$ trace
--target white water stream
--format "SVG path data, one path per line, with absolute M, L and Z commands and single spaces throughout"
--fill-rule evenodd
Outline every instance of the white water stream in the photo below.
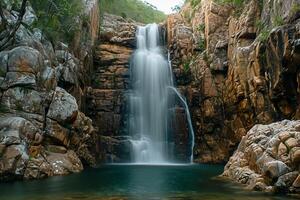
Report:
M 136 36 L 137 40 L 137 48 L 131 61 L 131 72 L 132 90 L 129 96 L 130 109 L 129 118 L 129 131 L 133 139 L 131 140 L 134 163 L 139 164 L 164 164 L 171 163 L 170 154 L 172 151 L 168 140 L 171 127 L 168 127 L 169 122 L 174 115 L 169 114 L 174 106 L 175 94 L 183 104 L 186 111 L 190 135 L 190 140 L 191 150 L 190 161 L 192 162 L 193 158 L 194 134 L 189 111 L 186 101 L 174 86 L 170 58 L 166 59 L 160 46 L 159 33 L 159 28 L 157 24 L 150 24 L 143 27 L 138 27 Z

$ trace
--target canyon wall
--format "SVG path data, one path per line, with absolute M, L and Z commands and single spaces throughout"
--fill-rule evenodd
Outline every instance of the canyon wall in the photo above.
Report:
M 299 2 L 291 0 L 287 1 L 263 1 L 253 0 L 245 1 L 241 4 L 231 4 L 216 2 L 209 0 L 203 0 L 194 6 L 187 2 L 179 13 L 169 16 L 167 21 L 168 43 L 178 86 L 187 98 L 192 114 L 194 128 L 196 133 L 195 162 L 214 163 L 222 163 L 227 161 L 245 134 L 256 124 L 266 124 L 283 119 L 299 119 L 299 34 Z
M 126 115 L 127 99 L 126 92 L 129 88 L 130 77 L 130 72 L 129 68 L 131 55 L 133 52 L 136 44 L 135 39 L 136 30 L 138 23 L 131 20 L 122 18 L 123 17 L 108 14 L 104 14 L 100 32 L 100 37 L 94 53 L 94 66 L 92 76 L 91 75 L 92 84 L 87 93 L 87 111 L 88 115 L 93 121 L 94 126 L 97 127 L 97 132 L 100 138 L 101 154 L 101 160 L 104 162 L 128 162 L 130 158 L 130 143 L 126 127 Z

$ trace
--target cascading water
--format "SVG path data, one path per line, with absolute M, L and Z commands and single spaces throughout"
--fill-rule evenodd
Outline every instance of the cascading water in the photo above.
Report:
M 137 38 L 137 49 L 133 55 L 131 62 L 131 73 L 132 89 L 129 94 L 129 131 L 133 139 L 131 140 L 134 163 L 157 164 L 171 163 L 170 154 L 170 145 L 168 140 L 170 131 L 169 122 L 169 118 L 173 116 L 170 112 L 174 106 L 174 95 L 177 95 L 183 103 L 185 107 L 188 119 L 188 123 L 191 135 L 191 147 L 193 150 L 194 142 L 194 135 L 189 113 L 187 105 L 184 99 L 176 89 L 173 84 L 173 78 L 170 59 L 166 59 L 160 45 L 159 32 L 159 28 L 157 24 L 150 24 L 143 27 L 138 27 L 136 38 Z M 191 163 L 193 158 L 191 149 Z

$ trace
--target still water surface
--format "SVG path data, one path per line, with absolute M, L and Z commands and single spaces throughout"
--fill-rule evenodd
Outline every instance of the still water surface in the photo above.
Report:
M 126 165 L 106 165 L 96 169 L 89 169 L 79 174 L 75 174 L 63 177 L 54 177 L 43 180 L 8 183 L 0 183 L 0 200 L 102 200 L 106 199 L 113 200 L 161 200 L 236 200 L 291 200 L 298 199 L 297 197 L 291 198 L 280 196 L 269 195 L 262 193 L 245 191 L 239 186 L 213 178 L 222 172 L 224 166 L 212 165 L 194 165 L 160 166 Z

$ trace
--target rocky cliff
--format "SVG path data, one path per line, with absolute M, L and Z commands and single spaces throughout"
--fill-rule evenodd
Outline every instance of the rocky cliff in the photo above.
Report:
M 130 143 L 128 139 L 128 133 L 126 133 L 126 108 L 127 104 L 126 97 L 126 92 L 129 88 L 130 76 L 129 68 L 130 62 L 130 58 L 136 45 L 135 38 L 136 29 L 139 24 L 129 19 L 125 19 L 119 16 L 104 14 L 103 20 L 101 24 L 100 37 L 94 53 L 94 63 L 93 74 L 91 78 L 92 84 L 87 93 L 87 111 L 88 115 L 93 121 L 94 126 L 97 127 L 97 132 L 100 138 L 101 154 L 102 161 L 107 162 L 128 162 L 130 158 Z
M 74 39 L 73 50 L 63 43 L 54 46 L 50 43 L 39 29 L 30 29 L 32 23 L 37 19 L 34 11 L 28 3 L 23 20 L 9 44 L 0 54 L 0 180 L 25 179 L 32 179 L 58 175 L 62 175 L 81 171 L 86 164 L 92 166 L 96 164 L 97 142 L 96 133 L 91 121 L 81 110 L 84 104 L 85 89 L 88 84 L 87 78 L 90 65 L 92 48 L 97 37 L 99 20 L 98 1 L 94 0 L 84 1 L 84 9 L 83 13 L 86 17 L 86 22 L 77 21 L 81 31 L 77 33 Z M 18 11 L 10 9 L 11 5 L 7 2 L 7 9 L 3 12 L 12 27 L 18 22 L 16 16 Z M 0 24 L 5 22 L 3 17 Z
M 299 119 L 299 47 L 299 2 L 291 0 L 287 1 L 266 1 L 250 0 L 237 3 L 227 3 L 223 1 L 202 0 L 197 4 L 186 3 L 179 14 L 169 16 L 167 21 L 168 37 L 168 43 L 173 63 L 173 67 L 177 80 L 178 86 L 188 99 L 192 114 L 193 122 L 196 134 L 196 146 L 194 150 L 196 162 L 217 163 L 222 163 L 227 161 L 245 134 L 256 124 L 266 124 L 283 119 Z

